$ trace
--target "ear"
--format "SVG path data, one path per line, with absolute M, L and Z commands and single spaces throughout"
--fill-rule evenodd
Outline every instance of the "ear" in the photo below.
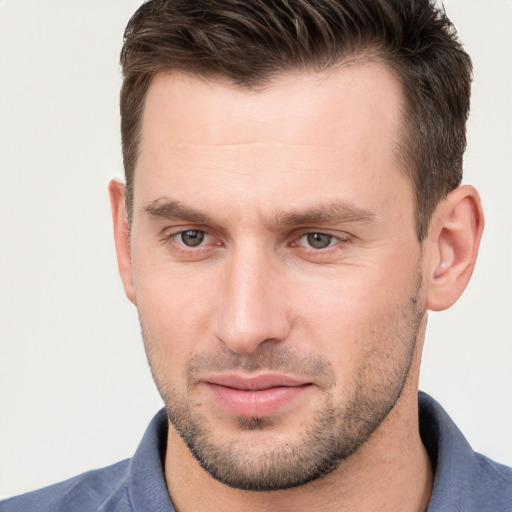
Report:
M 135 297 L 132 279 L 132 271 L 129 230 L 128 228 L 124 194 L 125 188 L 121 181 L 113 179 L 109 184 L 109 193 L 113 223 L 115 243 L 117 255 L 118 267 L 125 292 L 129 300 L 135 304 Z
M 448 308 L 456 302 L 466 288 L 473 271 L 477 256 L 484 224 L 484 219 L 479 194 L 474 188 L 468 185 L 459 187 L 450 193 L 439 205 L 433 217 L 429 231 L 429 238 L 432 243 L 433 253 L 428 274 L 429 284 L 427 300 L 427 308 L 434 311 L 440 311 Z

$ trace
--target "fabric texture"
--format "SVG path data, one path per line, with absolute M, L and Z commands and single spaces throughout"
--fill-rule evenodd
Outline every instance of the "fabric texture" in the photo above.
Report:
M 0 503 L 0 512 L 175 512 L 166 487 L 164 472 L 164 460 L 166 447 L 167 423 L 165 413 L 162 409 L 151 421 L 137 450 L 132 458 L 102 469 L 89 472 L 43 489 L 8 499 Z M 474 452 L 460 431 L 440 405 L 427 394 L 419 392 L 420 432 L 435 469 L 435 478 L 433 491 L 427 512 L 512 512 L 512 468 L 494 462 L 484 456 Z

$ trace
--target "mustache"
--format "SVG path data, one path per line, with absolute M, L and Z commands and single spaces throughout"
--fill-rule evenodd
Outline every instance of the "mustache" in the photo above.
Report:
M 205 374 L 241 371 L 252 373 L 264 371 L 290 375 L 306 380 L 311 380 L 326 388 L 333 387 L 335 383 L 335 375 L 331 365 L 328 361 L 316 355 L 301 353 L 292 348 L 262 343 L 254 352 L 241 354 L 233 351 L 225 346 L 221 351 L 213 353 L 209 352 L 198 353 L 192 357 L 187 365 L 186 372 L 187 384 L 192 385 L 200 380 Z

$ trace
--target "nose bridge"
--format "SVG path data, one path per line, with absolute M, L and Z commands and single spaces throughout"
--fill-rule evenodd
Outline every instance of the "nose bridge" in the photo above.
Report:
M 289 321 L 283 297 L 278 259 L 257 240 L 252 239 L 236 245 L 227 259 L 219 309 L 217 313 L 216 332 L 217 337 L 232 350 L 240 353 L 253 351 L 264 341 L 280 341 L 287 337 L 289 329 Z

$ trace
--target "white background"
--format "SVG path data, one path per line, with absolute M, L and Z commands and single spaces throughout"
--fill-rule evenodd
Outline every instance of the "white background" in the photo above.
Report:
M 131 456 L 147 424 L 160 405 L 145 359 L 135 310 L 124 296 L 117 274 L 106 188 L 109 178 L 122 175 L 118 122 L 119 54 L 124 26 L 140 0 L 0 0 L 0 440 L 0 495 L 6 496 L 29 490 Z M 448 0 L 445 5 L 475 63 L 475 78 L 465 182 L 475 184 L 482 193 L 487 222 L 480 258 L 471 285 L 459 303 L 450 311 L 430 316 L 421 387 L 436 397 L 450 413 L 477 450 L 512 465 L 512 151 L 512 2 L 508 0 Z

